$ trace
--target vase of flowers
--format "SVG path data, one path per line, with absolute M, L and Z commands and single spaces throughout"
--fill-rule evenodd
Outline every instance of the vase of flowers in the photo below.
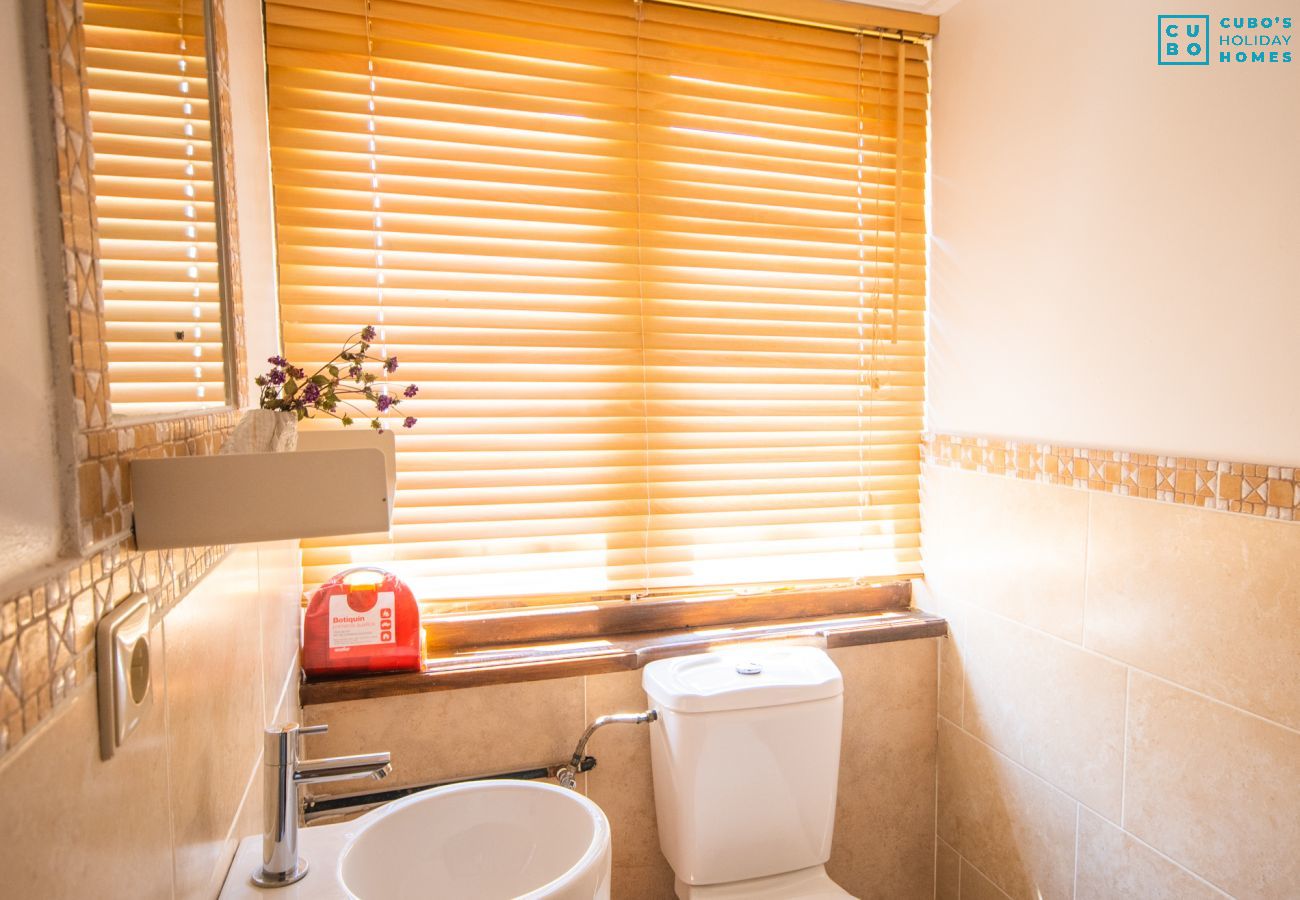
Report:
M 288 412 L 257 408 L 246 411 L 240 419 L 231 434 L 223 444 L 220 453 L 243 453 L 290 451 L 296 448 L 297 438 L 296 417 Z
M 413 384 L 405 386 L 398 398 L 371 368 L 390 375 L 398 369 L 397 356 L 381 357 L 369 352 L 377 330 L 372 326 L 366 326 L 348 339 L 338 354 L 310 374 L 281 355 L 270 357 L 271 369 L 254 380 L 260 390 L 258 408 L 249 411 L 243 416 L 222 448 L 222 453 L 287 451 L 296 448 L 298 421 L 320 415 L 336 418 L 346 427 L 358 419 L 368 419 L 371 429 L 384 431 L 382 417 L 396 411 L 402 400 L 415 397 L 419 389 Z M 416 417 L 406 416 L 401 423 L 407 428 L 415 427 Z

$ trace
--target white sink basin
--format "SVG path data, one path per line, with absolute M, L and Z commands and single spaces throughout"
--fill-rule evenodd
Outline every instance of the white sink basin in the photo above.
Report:
M 581 794 L 559 787 L 532 781 L 494 780 L 471 782 L 433 789 L 403 798 L 346 823 L 305 828 L 300 833 L 300 855 L 309 862 L 308 875 L 298 883 L 267 893 L 250 885 L 247 878 L 260 862 L 260 835 L 242 841 L 221 896 L 232 899 L 272 895 L 278 900 L 344 900 L 414 900 L 418 898 L 456 898 L 460 900 L 508 900 L 512 898 L 555 898 L 559 900 L 609 900 L 611 855 L 609 823 L 600 808 Z
M 501 780 L 454 785 L 410 796 L 369 814 L 339 860 L 339 876 L 350 893 L 363 900 L 389 898 L 407 900 L 437 896 L 481 900 L 513 898 L 595 898 L 603 882 L 608 885 L 610 830 L 603 812 L 587 798 L 563 788 L 531 782 Z

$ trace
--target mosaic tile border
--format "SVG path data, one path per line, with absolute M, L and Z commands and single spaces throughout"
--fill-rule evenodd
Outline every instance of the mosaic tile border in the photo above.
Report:
M 926 434 L 923 450 L 924 460 L 929 463 L 1071 487 L 1253 515 L 1284 521 L 1300 521 L 1300 468 L 1097 449 L 1070 448 L 1049 444 L 947 434 Z
M 188 548 L 168 551 L 133 552 L 115 545 L 83 560 L 64 563 L 54 568 L 39 584 L 0 603 L 0 756 L 9 751 L 53 712 L 75 687 L 93 679 L 96 663 L 94 644 L 97 620 L 133 593 L 147 591 L 154 620 L 159 621 L 199 580 L 228 554 L 229 547 Z
M 46 7 L 68 317 L 70 362 L 76 428 L 78 540 L 81 547 L 95 547 L 130 530 L 130 510 L 122 457 L 133 449 L 137 431 L 145 425 L 113 419 L 110 408 L 100 249 L 95 223 L 93 140 L 85 75 L 84 16 L 83 0 L 49 0 Z M 231 408 L 165 420 L 163 426 L 192 435 L 232 426 L 235 410 L 247 403 L 241 276 L 235 202 L 236 191 L 231 131 L 227 41 L 223 0 L 212 0 L 212 30 L 217 60 L 215 84 L 220 138 L 219 156 L 224 213 L 223 257 L 228 328 L 226 344 Z
M 212 24 L 217 60 L 216 96 L 221 134 L 222 193 L 227 210 L 224 220 L 229 366 L 231 408 L 186 416 L 147 421 L 113 420 L 109 404 L 102 281 L 94 202 L 92 141 L 85 83 L 82 0 L 48 0 L 46 8 L 69 333 L 69 356 L 75 425 L 77 541 L 83 556 L 54 563 L 16 593 L 0 598 L 0 756 L 14 748 L 57 708 L 74 688 L 92 679 L 95 671 L 94 634 L 99 618 L 135 592 L 148 591 L 157 621 L 230 552 L 228 546 L 137 552 L 130 537 L 131 499 L 128 472 L 131 458 L 214 454 L 239 417 L 238 408 L 247 402 L 244 326 L 238 249 L 225 23 L 223 0 L 212 0 Z

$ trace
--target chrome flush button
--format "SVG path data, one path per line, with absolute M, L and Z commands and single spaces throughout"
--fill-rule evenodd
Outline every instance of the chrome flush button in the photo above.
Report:
M 756 675 L 762 673 L 762 665 L 756 662 L 745 662 L 736 665 L 736 673 L 743 675 Z

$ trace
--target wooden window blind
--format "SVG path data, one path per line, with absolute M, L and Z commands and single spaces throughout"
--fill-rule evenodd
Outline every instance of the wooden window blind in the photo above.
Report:
M 412 431 L 398 429 L 399 487 L 392 533 L 304 543 L 305 577 L 315 583 L 345 564 L 381 563 L 413 583 L 426 599 L 565 598 L 896 576 L 919 571 L 918 478 L 924 385 L 925 199 L 928 69 L 925 44 L 631 0 L 267 0 L 267 36 L 282 319 L 288 356 L 316 365 L 363 324 L 377 324 L 381 343 L 402 362 L 393 379 L 421 386 L 401 410 L 421 419 Z
M 225 404 L 225 366 L 223 361 L 218 247 L 207 76 L 204 3 L 200 0 L 89 0 L 85 4 L 86 73 L 93 138 L 95 201 L 103 283 L 111 403 L 114 414 L 156 414 Z

